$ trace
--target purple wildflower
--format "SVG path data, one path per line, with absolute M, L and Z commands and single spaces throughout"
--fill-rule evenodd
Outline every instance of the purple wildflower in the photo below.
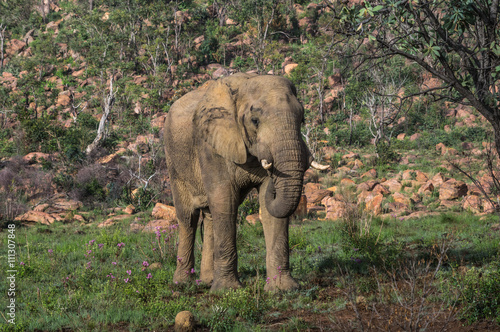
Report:
M 146 278 L 149 279 L 153 278 L 152 277 L 152 274 L 150 273 L 149 272 Z
M 101 249 L 103 249 L 101 248 L 105 245 L 103 244 L 98 244 L 98 248 Z
M 119 243 L 116 245 L 120 248 L 125 246 L 126 245 L 122 242 L 120 243 Z
M 125 278 L 124 281 L 126 283 L 128 283 L 129 279 L 130 278 Z
M 145 267 L 148 267 L 149 265 L 150 264 L 146 261 L 143 261 L 142 265 Z
M 130 275 L 131 275 L 132 270 L 131 272 L 131 270 L 127 270 L 126 273 Z
M 112 264 L 116 266 L 117 264 L 117 262 L 112 262 Z
M 53 251 L 52 249 L 48 249 L 48 253 L 50 254 L 54 252 Z
M 25 263 L 21 261 L 20 264 L 22 267 L 23 265 L 24 267 Z

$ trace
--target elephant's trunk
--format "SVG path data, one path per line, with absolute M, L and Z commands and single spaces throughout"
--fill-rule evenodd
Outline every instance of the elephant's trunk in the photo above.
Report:
M 281 140 L 281 142 L 275 144 L 272 149 L 273 159 L 272 181 L 269 182 L 266 193 L 266 205 L 267 209 L 271 215 L 277 218 L 284 218 L 290 216 L 295 210 L 300 200 L 302 192 L 303 176 L 306 163 L 304 152 L 300 138 L 297 137 L 296 131 L 290 131 L 288 137 Z

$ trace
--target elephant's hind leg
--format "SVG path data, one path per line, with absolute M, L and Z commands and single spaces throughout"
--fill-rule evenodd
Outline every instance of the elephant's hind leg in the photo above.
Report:
M 203 240 L 202 255 L 200 271 L 200 280 L 207 284 L 211 284 L 213 280 L 214 274 L 214 245 L 213 222 L 213 218 L 208 208 L 202 210 L 203 220 Z
M 196 230 L 200 213 L 198 209 L 193 212 L 194 213 L 178 215 L 179 227 L 179 241 L 177 259 L 177 266 L 173 280 L 177 283 L 185 283 L 194 278 L 194 265 L 195 261 L 194 256 L 194 249 Z

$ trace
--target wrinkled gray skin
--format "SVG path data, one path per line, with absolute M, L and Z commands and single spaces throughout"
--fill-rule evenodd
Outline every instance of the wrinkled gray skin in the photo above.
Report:
M 193 279 L 190 272 L 194 265 L 194 245 L 196 228 L 201 212 L 204 219 L 204 235 L 200 279 L 207 284 L 212 283 L 211 290 L 241 287 L 237 272 L 236 223 L 238 207 L 252 188 L 258 188 L 262 222 L 266 244 L 267 290 L 290 290 L 299 287 L 289 271 L 288 218 L 296 208 L 301 196 L 304 172 L 313 159 L 301 137 L 300 129 L 303 118 L 303 108 L 297 99 L 295 89 L 289 80 L 278 76 L 261 76 L 245 74 L 236 74 L 225 78 L 210 82 L 184 96 L 174 103 L 166 117 L 164 129 L 164 143 L 174 202 L 180 229 L 177 267 L 174 277 L 174 282 L 185 282 Z M 260 162 L 264 159 L 273 166 L 268 170 L 264 169 Z

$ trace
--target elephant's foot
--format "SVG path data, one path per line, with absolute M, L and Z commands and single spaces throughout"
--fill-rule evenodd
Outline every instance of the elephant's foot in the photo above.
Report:
M 213 273 L 213 269 L 209 270 L 201 270 L 200 275 L 200 281 L 208 285 L 212 284 L 214 277 Z
M 210 291 L 213 292 L 230 289 L 237 289 L 242 287 L 241 283 L 236 279 L 219 278 L 214 280 L 213 281 Z
M 287 291 L 299 289 L 299 285 L 295 279 L 289 275 L 278 275 L 271 278 L 266 279 L 266 284 L 264 288 L 265 291 L 276 291 L 280 290 L 283 291 Z
M 177 284 L 184 284 L 193 281 L 195 276 L 191 271 L 184 268 L 177 268 L 174 274 L 173 281 Z

